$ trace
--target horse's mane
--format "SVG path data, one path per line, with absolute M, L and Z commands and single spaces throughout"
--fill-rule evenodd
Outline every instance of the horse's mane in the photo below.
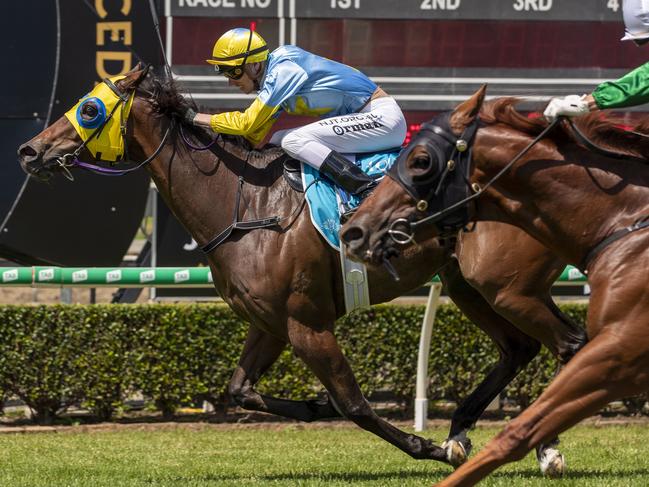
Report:
M 598 146 L 633 157 L 645 159 L 649 158 L 649 138 L 638 134 L 649 134 L 649 121 L 636 124 L 627 129 L 629 124 L 621 119 L 613 117 L 606 118 L 596 111 L 582 116 L 574 118 L 573 122 L 586 137 Z M 488 101 L 483 104 L 480 114 L 481 120 L 488 124 L 502 123 L 522 132 L 535 136 L 542 132 L 550 124 L 542 117 L 531 118 L 517 111 L 515 106 L 522 100 L 511 97 L 505 97 Z M 570 142 L 578 142 L 571 130 L 565 123 L 548 133 L 548 138 L 559 144 Z
M 174 117 L 183 124 L 182 118 L 188 107 L 198 111 L 198 107 L 193 99 L 187 98 L 181 94 L 178 85 L 174 80 L 167 77 L 148 75 L 140 84 L 139 88 L 148 95 L 155 114 L 163 116 Z M 281 148 L 274 146 L 270 147 L 266 146 L 258 150 L 253 149 L 251 143 L 243 137 L 237 135 L 219 134 L 227 146 L 234 147 L 236 153 L 245 153 L 247 161 L 253 165 L 257 162 L 261 165 L 271 159 L 275 159 L 284 154 Z M 196 127 L 186 125 L 186 131 L 203 140 L 214 136 Z M 178 130 L 174 136 L 178 137 Z M 152 99 L 149 94 L 153 94 Z

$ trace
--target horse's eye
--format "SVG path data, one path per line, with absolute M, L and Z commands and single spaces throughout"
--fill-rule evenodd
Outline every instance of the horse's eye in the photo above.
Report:
M 98 110 L 96 106 L 92 103 L 88 103 L 84 104 L 81 111 L 81 115 L 85 118 L 89 119 L 93 119 L 97 116 L 98 112 Z
M 431 157 L 427 154 L 421 154 L 413 158 L 411 162 L 411 168 L 420 171 L 424 171 L 430 168 L 431 164 Z

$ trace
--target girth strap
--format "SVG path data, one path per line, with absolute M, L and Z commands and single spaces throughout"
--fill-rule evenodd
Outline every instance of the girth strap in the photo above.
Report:
M 242 230 L 246 231 L 250 230 L 277 226 L 281 220 L 278 216 L 261 219 L 243 221 L 239 221 L 238 217 L 243 183 L 243 177 L 240 176 L 237 192 L 233 219 L 233 223 L 230 225 L 210 241 L 201 247 L 202 251 L 207 254 L 216 248 L 230 236 L 234 230 Z
M 645 216 L 633 224 L 615 232 L 601 241 L 594 247 L 590 250 L 581 262 L 579 268 L 585 275 L 588 273 L 587 268 L 590 263 L 600 252 L 613 243 L 631 233 L 649 227 L 649 216 Z

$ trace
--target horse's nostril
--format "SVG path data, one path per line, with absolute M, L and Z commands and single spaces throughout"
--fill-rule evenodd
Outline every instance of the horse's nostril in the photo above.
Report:
M 25 145 L 20 146 L 18 150 L 18 154 L 19 156 L 24 158 L 25 157 L 31 158 L 35 157 L 39 154 L 38 153 L 33 147 L 28 144 L 23 144 Z
M 364 238 L 364 232 L 361 227 L 356 226 L 352 226 L 344 230 L 344 231 L 341 235 L 342 240 L 348 245 L 354 246 L 354 244 L 358 245 L 358 244 L 363 242 Z

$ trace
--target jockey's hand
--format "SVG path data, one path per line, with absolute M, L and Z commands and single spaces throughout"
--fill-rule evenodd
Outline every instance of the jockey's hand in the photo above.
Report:
M 190 125 L 194 125 L 194 120 L 197 114 L 197 112 L 190 107 L 188 107 L 185 111 L 182 116 L 182 121 Z
M 571 95 L 564 97 L 552 98 L 543 113 L 544 117 L 550 122 L 554 121 L 558 116 L 567 116 L 571 117 L 585 114 L 590 111 L 588 103 L 586 99 L 586 95 L 581 96 L 577 95 Z

